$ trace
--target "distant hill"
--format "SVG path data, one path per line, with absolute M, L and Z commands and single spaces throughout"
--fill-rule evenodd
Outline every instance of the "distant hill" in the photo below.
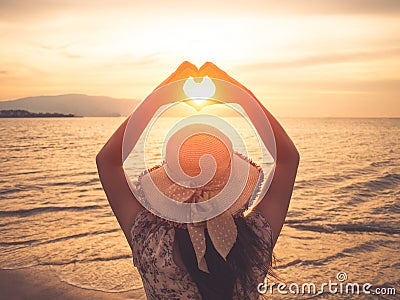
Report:
M 67 95 L 29 97 L 6 101 L 0 101 L 0 110 L 25 110 L 34 113 L 48 113 L 71 114 L 75 116 L 94 117 L 128 116 L 134 109 L 138 105 L 140 101 L 127 99 L 120 99 L 102 96 L 91 96 L 80 94 L 65 94 Z M 230 117 L 241 116 L 236 112 L 227 106 L 221 105 L 212 105 L 201 110 L 201 113 L 206 113 L 224 117 Z M 196 112 L 193 108 L 184 104 L 172 105 L 162 116 L 187 116 Z
M 39 112 L 41 113 L 33 113 L 26 110 L 0 110 L 0 118 L 39 118 L 60 117 L 74 117 L 74 115 L 72 114 L 49 113 L 45 113 Z
M 34 113 L 48 112 L 53 113 L 72 114 L 76 116 L 126 116 L 133 111 L 134 108 L 140 101 L 125 99 L 119 99 L 102 96 L 91 96 L 80 94 L 65 94 L 67 95 L 30 97 L 7 101 L 0 102 L 0 110 L 27 110 Z

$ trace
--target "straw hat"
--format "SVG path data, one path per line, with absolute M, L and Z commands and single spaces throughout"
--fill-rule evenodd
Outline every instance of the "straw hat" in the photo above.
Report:
M 238 215 L 242 215 L 257 195 L 263 178 L 262 169 L 246 157 L 234 151 L 230 139 L 216 128 L 206 124 L 193 124 L 178 130 L 171 136 L 166 145 L 165 158 L 163 165 L 151 169 L 140 176 L 139 184 L 144 198 L 154 201 L 165 201 L 165 198 L 182 203 L 204 204 L 217 199 L 219 204 L 223 204 L 222 212 L 215 216 L 210 212 L 199 222 L 189 222 L 185 224 L 190 236 L 196 255 L 199 269 L 208 273 L 208 268 L 204 258 L 206 247 L 204 230 L 207 229 L 212 242 L 218 252 L 225 260 L 236 241 L 237 235 L 237 229 L 233 217 Z M 175 226 L 180 226 L 180 222 L 168 222 Z

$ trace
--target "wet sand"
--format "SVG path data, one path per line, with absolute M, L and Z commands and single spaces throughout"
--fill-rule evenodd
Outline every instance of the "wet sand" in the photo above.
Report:
M 110 300 L 133 299 L 146 299 L 143 288 L 132 291 L 120 293 L 110 293 L 86 289 L 76 287 L 61 281 L 52 270 L 42 267 L 14 270 L 0 270 L 0 299 L 6 299 L 10 300 L 19 299 L 39 299 L 44 300 L 49 299 L 95 299 Z

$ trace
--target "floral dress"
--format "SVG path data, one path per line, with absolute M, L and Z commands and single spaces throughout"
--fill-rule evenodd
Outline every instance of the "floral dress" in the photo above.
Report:
M 175 232 L 174 227 L 167 222 L 163 222 L 157 217 L 147 210 L 143 208 L 137 215 L 131 229 L 131 241 L 130 245 L 132 249 L 133 261 L 141 276 L 145 292 L 148 299 L 155 300 L 183 300 L 187 299 L 194 300 L 201 300 L 201 296 L 196 285 L 192 280 L 188 272 L 177 266 L 173 259 L 173 249 Z M 273 236 L 272 229 L 267 219 L 258 210 L 252 210 L 245 218 L 246 221 L 263 242 L 272 247 Z M 264 281 L 266 274 L 258 272 L 257 277 L 259 280 L 254 287 L 254 292 L 252 291 L 251 299 L 258 299 L 260 295 L 257 290 L 257 285 Z M 242 295 L 234 294 L 234 299 L 243 299 Z M 266 255 L 264 263 L 268 263 L 268 255 Z M 238 291 L 241 291 L 239 284 Z

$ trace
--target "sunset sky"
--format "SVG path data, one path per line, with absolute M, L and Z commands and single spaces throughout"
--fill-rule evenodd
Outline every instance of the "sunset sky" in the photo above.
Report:
M 177 1 L 121 1 L 71 1 L 59 0 L 13 1 L 1 0 L 0 8 L 0 101 L 30 96 L 78 93 L 142 100 L 185 59 L 200 67 L 205 61 L 211 61 L 248 87 L 275 115 L 285 117 L 373 117 L 400 117 L 400 0 L 301 0 L 277 1 L 208 1 Z

